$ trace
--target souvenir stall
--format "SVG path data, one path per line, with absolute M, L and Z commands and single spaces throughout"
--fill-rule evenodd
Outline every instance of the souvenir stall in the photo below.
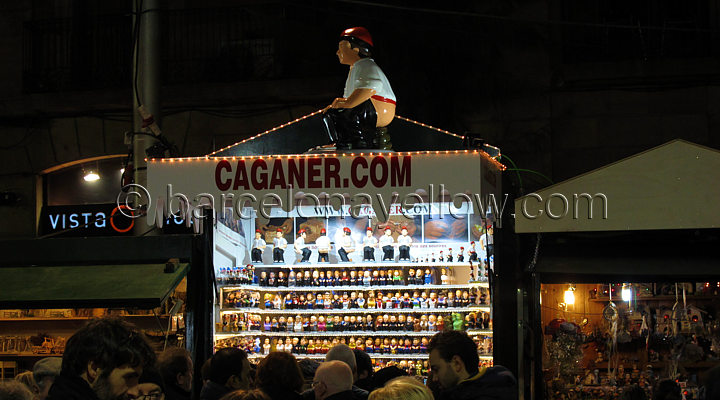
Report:
M 299 357 L 322 359 L 331 346 L 340 342 L 369 353 L 376 367 L 397 365 L 414 375 L 427 375 L 427 345 L 431 336 L 441 330 L 465 330 L 476 340 L 482 365 L 493 365 L 493 317 L 490 269 L 494 267 L 492 248 L 491 194 L 500 200 L 500 172 L 505 168 L 484 150 L 463 148 L 462 137 L 408 120 L 396 131 L 414 137 L 418 148 L 431 147 L 439 136 L 456 149 L 394 152 L 380 150 L 311 154 L 247 155 L 247 149 L 273 148 L 267 143 L 277 128 L 205 157 L 148 160 L 148 177 L 152 213 L 162 214 L 168 208 L 194 212 L 201 203 L 216 209 L 214 271 L 217 292 L 214 331 L 215 348 L 231 346 L 244 348 L 254 360 L 272 351 L 288 351 Z
M 684 399 L 698 399 L 706 370 L 720 364 L 720 256 L 717 251 L 720 246 L 720 211 L 712 204 L 720 195 L 719 179 L 720 151 L 677 140 L 515 200 L 516 232 L 539 239 L 537 258 L 529 261 L 527 273 L 530 278 L 528 313 L 534 326 L 525 339 L 533 343 L 533 398 L 579 398 L 596 399 L 619 398 L 627 391 L 645 391 L 649 396 L 660 380 L 669 379 L 678 382 Z

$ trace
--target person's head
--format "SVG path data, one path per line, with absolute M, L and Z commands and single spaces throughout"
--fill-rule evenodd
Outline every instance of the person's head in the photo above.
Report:
M 371 392 L 368 400 L 433 400 L 434 398 L 430 390 L 424 385 L 414 378 L 410 377 L 400 377 L 390 380 L 386 385 Z
M 29 388 L 25 384 L 20 382 L 16 380 L 13 380 L 4 382 L 0 381 L 0 399 L 7 400 L 33 400 L 33 394 Z
M 371 36 L 367 29 L 363 27 L 354 27 L 344 30 L 341 35 L 340 42 L 346 41 L 348 44 L 350 49 L 356 53 L 359 58 L 371 57 L 371 54 L 373 45 L 373 41 Z
M 193 363 L 190 354 L 186 349 L 177 347 L 167 349 L 159 356 L 157 366 L 160 373 L 164 381 L 168 385 L 174 385 L 187 392 L 191 391 L 191 386 L 193 378 Z
M 262 232 L 260 230 L 256 230 L 255 233 L 255 237 L 256 239 L 260 239 L 262 235 Z
M 407 376 L 406 372 L 396 366 L 392 365 L 380 369 L 373 374 L 372 383 L 373 388 L 379 388 L 384 386 L 390 381 L 396 378 L 400 377 Z
M 326 361 L 319 366 L 316 372 L 312 385 L 316 400 L 323 400 L 332 395 L 352 389 L 353 379 L 353 374 L 348 365 L 344 362 L 336 360 Z
M 34 396 L 39 397 L 40 390 L 33 376 L 33 371 L 26 371 L 16 375 L 14 379 L 19 382 L 23 384 L 32 392 Z M 47 392 L 43 398 L 43 399 L 47 396 Z
M 220 398 L 220 400 L 271 400 L 271 398 L 260 389 L 256 389 L 252 390 L 237 390 L 229 393 Z
M 209 380 L 217 384 L 222 385 L 233 390 L 244 389 L 249 389 L 251 384 L 250 364 L 245 351 L 235 348 L 222 348 L 215 353 L 210 361 Z
M 38 389 L 38 399 L 43 400 L 47 397 L 48 392 L 56 377 L 60 374 L 62 362 L 62 358 L 58 357 L 46 357 L 36 362 L 33 368 L 32 374 Z
M 289 391 L 299 391 L 304 383 L 304 379 L 295 357 L 291 354 L 284 352 L 272 352 L 267 356 L 258 364 L 255 381 L 256 387 L 264 389 L 281 389 Z
M 201 378 L 203 382 L 203 384 L 209 381 L 210 379 L 210 367 L 212 358 L 208 358 L 203 364 L 200 371 L 201 373 Z
M 164 383 L 160 373 L 154 366 L 144 368 L 142 375 L 139 377 L 138 386 L 138 396 L 143 398 L 145 400 L 164 400 L 165 396 Z
M 316 360 L 306 358 L 298 361 L 298 365 L 301 371 L 304 381 L 303 392 L 310 388 L 311 383 L 314 377 L 316 371 L 320 364 L 321 363 Z
M 644 389 L 637 385 L 632 385 L 624 387 L 622 393 L 621 400 L 647 400 L 647 396 Z
M 338 344 L 329 350 L 325 357 L 325 361 L 333 361 L 337 360 L 346 363 L 350 367 L 353 377 L 353 381 L 358 380 L 357 369 L 357 365 L 355 355 L 352 349 L 348 346 L 344 344 Z
M 79 377 L 88 382 L 100 400 L 122 399 L 130 395 L 137 395 L 137 384 L 143 368 L 155 362 L 155 354 L 142 333 L 134 325 L 117 318 L 99 318 L 90 321 L 67 340 L 62 362 L 62 374 L 70 376 Z
M 369 378 L 373 375 L 373 370 L 372 361 L 369 355 L 365 352 L 361 350 L 355 349 L 353 352 L 355 356 L 356 364 L 357 375 L 357 379 L 364 379 Z
M 460 381 L 476 374 L 478 370 L 479 359 L 476 345 L 473 341 L 466 333 L 458 331 L 448 331 L 435 334 L 430 341 L 428 348 L 430 365 L 432 372 L 433 381 L 438 383 L 444 389 L 448 389 L 457 385 Z

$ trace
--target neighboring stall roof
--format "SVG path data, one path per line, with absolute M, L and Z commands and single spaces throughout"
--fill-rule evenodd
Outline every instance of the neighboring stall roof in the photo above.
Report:
M 292 154 L 303 153 L 316 146 L 330 143 L 324 129 L 320 114 L 321 109 L 312 113 L 273 128 L 209 154 L 211 156 L 238 156 Z M 460 135 L 399 116 L 396 116 L 394 120 L 388 127 L 388 131 L 391 136 L 394 150 L 399 151 L 446 150 L 465 149 L 463 144 L 464 136 Z M 487 151 L 494 157 L 493 151 Z
M 515 229 L 516 233 L 649 230 L 720 228 L 720 208 L 716 205 L 720 197 L 720 151 L 681 140 L 675 140 L 587 173 L 554 185 L 515 200 Z M 593 212 L 587 212 L 589 203 Z

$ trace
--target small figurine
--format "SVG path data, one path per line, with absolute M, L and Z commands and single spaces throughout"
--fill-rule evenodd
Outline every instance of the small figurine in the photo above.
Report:
M 287 246 L 287 240 L 283 236 L 283 230 L 279 227 L 276 232 L 276 236 L 273 240 L 273 262 L 278 263 L 284 263 L 284 252 Z
M 447 270 L 446 269 L 442 269 L 441 276 L 441 283 L 442 285 L 446 285 L 448 284 L 449 278 L 447 274 Z
M 457 256 L 457 261 L 460 262 L 464 262 L 464 247 L 460 247 L 460 251 Z
M 363 261 L 375 261 L 375 249 L 378 244 L 378 240 L 373 235 L 373 231 L 372 227 L 367 227 L 366 232 L 366 236 L 363 240 L 364 251 L 363 252 Z
M 449 248 L 448 251 L 448 253 L 446 257 L 446 261 L 450 263 L 453 262 L 453 252 L 452 248 Z
M 268 282 L 267 273 L 264 271 L 263 270 L 260 274 L 259 283 L 260 286 L 268 286 Z
M 389 148 L 389 146 L 381 146 L 382 142 L 389 142 L 389 137 L 377 135 L 383 130 L 377 129 L 387 126 L 395 117 L 396 99 L 387 77 L 371 57 L 373 42 L 370 34 L 365 27 L 354 27 L 345 30 L 341 36 L 336 53 L 341 64 L 348 65 L 350 69 L 342 98 L 337 98 L 323 110 L 323 120 L 326 131 L 338 150 Z
M 365 270 L 363 274 L 362 284 L 367 287 L 371 285 L 371 275 L 369 270 Z
M 338 255 L 340 256 L 342 262 L 349 262 L 348 253 L 355 252 L 355 244 L 353 239 L 351 235 L 351 231 L 349 227 L 344 227 L 343 230 L 344 235 L 341 239 L 338 251 Z
M 426 285 L 433 284 L 434 284 L 434 281 L 433 276 L 429 268 L 425 270 L 424 278 L 424 282 Z
M 295 252 L 302 255 L 300 262 L 305 263 L 309 262 L 309 258 L 311 254 L 311 250 L 306 247 L 308 246 L 304 243 L 307 236 L 305 229 L 299 229 L 299 235 L 296 239 L 294 244 Z
M 384 229 L 384 234 L 379 240 L 379 244 L 383 251 L 383 256 L 382 261 L 394 261 L 394 246 L 395 242 L 392 236 L 392 229 L 388 226 Z
M 477 262 L 478 260 L 477 253 L 475 249 L 475 243 L 476 242 L 472 241 L 470 243 L 470 249 L 468 250 L 469 260 L 470 261 L 472 261 Z
M 442 250 L 440 250 L 439 255 L 439 262 L 445 262 L 444 253 Z
M 255 232 L 255 238 L 253 242 L 251 253 L 251 261 L 254 263 L 262 263 L 262 255 L 266 247 L 266 242 L 262 238 L 262 232 L 258 228 Z
M 329 263 L 329 252 L 331 248 L 330 239 L 326 234 L 326 229 L 322 228 L 320 232 L 320 236 L 316 239 L 316 243 L 318 251 L 318 263 L 322 262 Z
M 424 277 L 423 272 L 421 269 L 417 269 L 415 273 L 415 278 L 417 286 L 418 285 L 423 285 L 424 283 Z
M 277 286 L 281 286 L 287 287 L 288 285 L 288 279 L 285 275 L 284 271 L 279 271 L 277 281 Z
M 404 225 L 401 229 L 401 234 L 397 239 L 399 246 L 399 260 L 410 261 L 410 247 L 412 244 L 412 238 L 408 234 L 408 230 Z

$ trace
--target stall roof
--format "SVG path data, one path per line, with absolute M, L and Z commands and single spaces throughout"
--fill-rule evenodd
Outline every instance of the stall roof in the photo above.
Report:
M 720 195 L 720 151 L 682 140 L 675 140 L 587 173 L 554 185 L 515 200 L 515 229 L 516 233 L 553 232 L 613 231 L 716 228 L 720 227 L 720 207 L 716 206 Z
M 138 308 L 146 309 L 159 307 L 186 275 L 189 264 L 180 264 L 171 272 L 164 272 L 166 264 L 133 264 L 129 265 L 51 266 L 9 267 L 0 268 L 0 280 L 4 288 L 0 292 L 0 309 L 15 308 L 78 308 L 111 307 Z
M 303 153 L 316 146 L 325 144 L 329 142 L 323 124 L 319 110 L 312 113 L 275 127 L 209 154 L 211 156 L 238 156 L 290 154 Z M 462 149 L 464 136 L 438 128 L 397 115 L 388 127 L 388 131 L 391 136 L 394 150 L 399 151 L 448 150 Z M 495 149 L 487 150 L 491 153 Z

